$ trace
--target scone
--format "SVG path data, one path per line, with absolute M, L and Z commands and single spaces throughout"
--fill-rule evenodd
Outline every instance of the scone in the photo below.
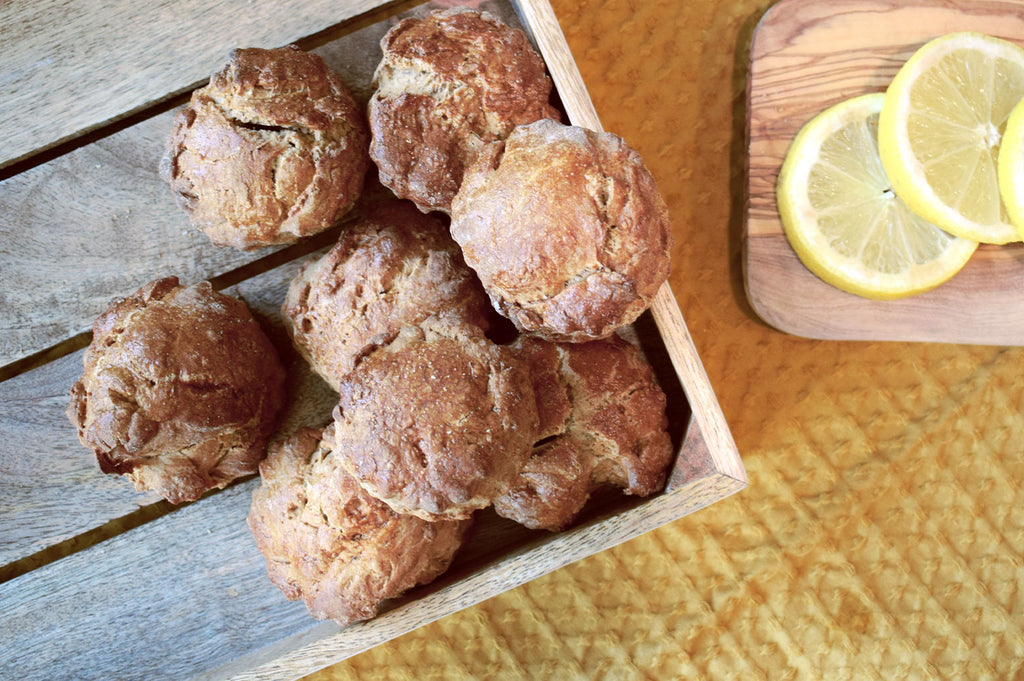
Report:
M 554 532 L 563 530 L 575 520 L 588 500 L 595 486 L 591 478 L 596 459 L 586 441 L 566 432 L 537 446 L 531 457 L 513 483 L 508 492 L 495 500 L 494 509 L 497 514 L 532 529 L 542 529 Z
M 672 239 L 666 205 L 640 156 L 618 136 L 543 120 L 515 129 L 505 141 L 488 144 L 465 173 L 463 183 L 452 204 L 451 233 L 461 247 L 467 264 L 476 271 L 496 308 L 520 329 L 553 341 L 582 342 L 606 337 L 635 320 L 649 305 L 668 275 Z
M 515 339 L 510 347 L 528 370 L 536 402 L 538 415 L 538 442 L 565 432 L 572 412 L 572 399 L 564 373 L 565 349 L 559 344 L 544 341 L 528 335 L 524 335 Z
M 291 283 L 281 312 L 294 344 L 315 371 L 337 391 L 340 381 L 369 350 L 392 340 L 403 326 L 414 325 L 433 315 L 486 329 L 490 304 L 474 273 L 465 265 L 459 249 L 449 235 L 447 223 L 440 216 L 422 214 L 408 202 L 396 200 L 369 207 L 361 219 L 344 230 L 336 245 L 323 257 L 305 266 Z
M 467 520 L 430 522 L 408 515 L 400 515 L 361 489 L 357 481 L 345 472 L 321 443 L 321 430 L 302 428 L 272 450 L 260 465 L 261 485 L 254 491 L 247 523 L 266 562 L 269 579 L 291 600 L 302 599 L 315 619 L 331 619 L 342 625 L 376 616 L 382 601 L 398 596 L 414 586 L 432 581 L 448 568 L 471 522 Z
M 536 407 L 528 372 L 507 347 L 496 345 L 479 332 L 430 320 L 418 326 L 406 326 L 391 343 L 373 351 L 341 382 L 339 403 L 335 410 L 331 451 L 367 492 L 387 503 L 395 512 L 411 514 L 429 520 L 465 518 L 503 494 L 528 459 L 538 431 Z
M 84 374 L 73 386 L 67 412 L 83 444 L 94 452 L 102 472 L 125 475 L 140 489 L 154 490 L 173 504 L 195 500 L 208 490 L 223 487 L 236 478 L 256 472 L 284 399 L 285 372 L 274 348 L 243 302 L 213 290 L 208 282 L 182 287 L 174 276 L 153 281 L 129 297 L 116 300 L 94 323 L 92 340 L 84 354 Z
M 673 455 L 671 440 L 667 430 L 666 397 L 655 378 L 651 366 L 637 347 L 615 335 L 600 341 L 578 344 L 562 344 L 565 355 L 563 370 L 573 400 L 568 429 L 587 442 L 595 457 L 592 481 L 597 484 L 611 484 L 632 495 L 647 496 L 663 488 Z
M 561 405 L 563 392 L 569 396 L 571 406 L 568 416 L 562 419 L 560 406 L 551 422 L 562 422 L 561 431 L 540 443 L 508 492 L 494 501 L 496 513 L 534 529 L 561 530 L 573 521 L 596 486 L 611 485 L 633 495 L 648 496 L 663 488 L 672 459 L 672 443 L 667 430 L 666 397 L 654 378 L 651 367 L 639 349 L 617 336 L 580 344 L 555 344 L 525 335 L 515 342 L 515 351 L 526 358 L 535 374 L 539 366 L 542 375 L 549 373 L 551 348 L 559 355 L 558 371 L 563 384 L 545 380 L 555 398 L 537 395 L 538 404 Z
M 206 233 L 215 244 L 248 250 L 270 245 L 291 243 L 331 227 L 352 207 L 362 190 L 365 175 L 370 163 L 367 154 L 368 132 L 362 110 L 345 84 L 315 55 L 292 46 L 273 49 L 234 49 L 226 66 L 212 77 L 208 85 L 193 92 L 189 103 L 177 116 L 159 169 L 193 224 Z
M 488 13 L 459 7 L 434 11 L 425 18 L 406 18 L 391 29 L 381 41 L 383 57 L 375 72 L 368 114 L 371 136 L 370 155 L 378 168 L 381 182 L 401 198 L 412 200 L 421 211 L 449 211 L 452 198 L 461 184 L 464 168 L 474 159 L 481 145 L 506 137 L 515 126 L 547 117 L 558 118 L 560 113 L 549 104 L 552 85 L 543 62 L 522 31 L 510 27 Z

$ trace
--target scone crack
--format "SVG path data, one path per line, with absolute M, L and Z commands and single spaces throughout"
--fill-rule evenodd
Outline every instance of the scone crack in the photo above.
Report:
M 438 76 L 428 63 L 418 60 L 403 60 L 395 63 L 381 62 L 374 83 L 376 90 L 374 97 L 380 99 L 398 98 L 404 95 L 429 97 L 439 102 L 444 102 L 467 90 L 472 94 L 472 88 L 465 81 L 444 79 Z

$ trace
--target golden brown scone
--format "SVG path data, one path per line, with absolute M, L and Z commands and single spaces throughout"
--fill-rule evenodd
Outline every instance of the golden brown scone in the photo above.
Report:
M 83 444 L 94 452 L 102 472 L 127 476 L 140 489 L 154 490 L 173 504 L 194 500 L 210 489 L 221 488 L 239 476 L 255 473 L 284 400 L 284 370 L 274 348 L 243 302 L 213 290 L 208 282 L 182 287 L 175 276 L 152 281 L 131 296 L 116 300 L 94 323 L 92 341 L 84 353 L 82 378 L 73 386 L 67 412 Z
M 537 446 L 532 455 L 508 491 L 493 502 L 497 515 L 511 519 L 531 529 L 563 530 L 576 518 L 588 499 L 593 487 L 591 476 L 596 461 L 588 443 L 567 432 Z
M 562 365 L 566 351 L 555 343 L 547 342 L 528 336 L 520 336 L 512 345 L 513 352 L 524 362 L 529 372 L 537 406 L 539 428 L 537 439 L 539 441 L 565 432 L 572 409 L 572 404 L 568 386 L 563 374 Z
M 366 490 L 400 513 L 409 513 L 428 520 L 467 517 L 504 492 L 529 457 L 538 429 L 536 407 L 528 372 L 507 347 L 494 344 L 477 331 L 430 320 L 418 326 L 403 328 L 395 340 L 369 354 L 340 384 L 340 399 L 334 413 L 333 453 Z
M 414 325 L 433 315 L 486 328 L 490 304 L 474 273 L 465 265 L 458 247 L 450 237 L 446 222 L 436 215 L 423 215 L 410 203 L 396 200 L 375 206 L 351 227 L 346 227 L 335 246 L 325 256 L 303 268 L 290 285 L 281 312 L 295 346 L 317 372 L 337 391 L 340 381 L 369 350 L 392 340 L 403 326 Z
M 522 31 L 509 27 L 488 13 L 461 7 L 434 11 L 425 18 L 407 18 L 392 28 L 380 43 L 384 54 L 373 79 L 374 93 L 367 108 L 371 133 L 370 155 L 378 168 L 381 182 L 401 198 L 411 199 L 420 210 L 449 212 L 451 200 L 461 185 L 464 168 L 472 161 L 482 144 L 505 138 L 515 126 L 547 117 L 558 118 L 560 113 L 548 104 L 552 86 L 543 62 Z
M 666 413 L 666 396 L 655 380 L 652 368 L 638 348 L 616 335 L 601 341 L 561 345 L 565 352 L 564 371 L 573 403 L 570 430 L 589 439 L 589 445 L 595 456 L 595 467 L 591 479 L 598 484 L 612 484 L 623 489 L 624 493 L 645 496 L 658 492 L 664 485 L 673 454 Z
M 518 328 L 550 340 L 580 342 L 606 337 L 636 319 L 644 311 L 668 275 L 672 239 L 667 208 L 640 156 L 619 137 L 544 119 L 515 129 L 505 141 L 488 144 L 465 173 L 463 184 L 452 205 L 451 233 L 462 248 L 467 264 L 477 272 L 496 309 L 512 320 Z
M 533 358 L 554 347 L 560 357 L 559 372 L 564 388 L 551 384 L 556 395 L 565 389 L 570 397 L 571 409 L 562 431 L 539 445 L 508 492 L 493 502 L 497 513 L 533 529 L 560 530 L 573 521 L 594 488 L 599 485 L 611 485 L 621 488 L 627 494 L 647 496 L 660 490 L 664 485 L 673 454 L 671 440 L 667 431 L 666 400 L 645 357 L 636 347 L 617 336 L 581 344 L 556 344 L 524 335 L 514 343 L 514 351 Z M 538 395 L 538 405 L 544 404 L 544 397 Z
M 193 92 L 189 105 L 178 114 L 159 169 L 193 224 L 206 233 L 215 244 L 247 250 L 275 244 L 287 244 L 330 227 L 352 207 L 361 192 L 369 161 L 367 154 L 368 132 L 363 113 L 347 87 L 318 56 L 292 46 L 273 49 L 234 49 L 226 66 L 212 77 L 208 85 Z
M 260 466 L 261 484 L 254 492 L 247 522 L 267 565 L 268 577 L 291 600 L 302 599 L 315 619 L 331 619 L 342 625 L 374 617 L 383 601 L 398 596 L 414 586 L 430 582 L 447 569 L 471 522 L 467 520 L 430 522 L 408 515 L 400 515 L 361 489 L 357 481 L 339 466 L 328 449 L 321 444 L 322 430 L 302 428 L 273 448 Z

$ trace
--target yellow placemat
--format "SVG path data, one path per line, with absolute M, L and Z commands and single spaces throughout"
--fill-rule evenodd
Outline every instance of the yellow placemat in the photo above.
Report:
M 315 681 L 346 679 L 976 679 L 1024 680 L 1024 349 L 921 344 L 818 342 L 783 335 L 759 323 L 746 305 L 741 282 L 740 240 L 743 216 L 745 84 L 748 48 L 757 21 L 771 3 L 746 0 L 552 0 L 605 129 L 620 134 L 643 154 L 669 204 L 677 237 L 672 285 L 750 475 L 750 487 L 725 501 L 312 675 Z

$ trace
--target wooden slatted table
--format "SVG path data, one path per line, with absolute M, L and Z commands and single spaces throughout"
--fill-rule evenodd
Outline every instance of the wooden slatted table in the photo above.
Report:
M 487 511 L 479 512 L 471 539 L 444 577 L 387 605 L 379 618 L 345 628 L 311 619 L 301 603 L 288 602 L 268 579 L 245 522 L 255 478 L 177 508 L 119 478 L 101 474 L 64 414 L 70 386 L 78 377 L 91 323 L 110 301 L 159 276 L 176 275 L 186 284 L 209 278 L 215 286 L 244 299 L 267 327 L 289 365 L 292 402 L 281 431 L 326 422 L 337 396 L 289 349 L 278 312 L 287 285 L 302 263 L 327 250 L 345 224 L 294 246 L 244 253 L 214 247 L 190 227 L 157 174 L 158 162 L 174 111 L 238 47 L 296 44 L 318 52 L 365 101 L 382 34 L 402 15 L 430 11 L 423 3 L 344 0 L 264 3 L 182 0 L 142 4 L 117 0 L 100 9 L 86 3 L 11 1 L 0 6 L 0 109 L 5 144 L 0 145 L 0 544 L 0 652 L 5 677 L 24 679 L 295 678 L 657 527 L 732 494 L 747 484 L 744 468 L 672 293 L 666 285 L 633 330 L 669 396 L 671 430 L 679 452 L 668 490 L 640 500 L 609 493 L 595 496 L 574 528 L 562 533 L 530 532 Z M 482 7 L 527 30 L 548 64 L 566 115 L 576 124 L 601 127 L 547 0 L 487 0 Z

